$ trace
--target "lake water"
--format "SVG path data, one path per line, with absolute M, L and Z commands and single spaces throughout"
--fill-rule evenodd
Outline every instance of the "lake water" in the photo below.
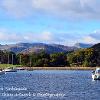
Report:
M 0 75 L 0 100 L 100 100 L 100 81 L 93 81 L 91 78 L 91 72 L 93 71 L 85 71 L 63 70 L 47 70 L 49 71 L 43 70 L 36 70 L 34 71 L 22 71 L 7 73 L 3 75 Z

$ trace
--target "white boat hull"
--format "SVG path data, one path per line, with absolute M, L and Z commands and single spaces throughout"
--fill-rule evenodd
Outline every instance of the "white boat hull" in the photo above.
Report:
M 92 79 L 95 80 L 100 80 L 100 68 L 96 68 L 96 70 L 92 72 Z
M 100 80 L 100 74 L 92 74 L 92 79 L 95 80 Z
M 0 75 L 2 75 L 6 73 L 4 71 L 0 71 Z
M 8 72 L 17 72 L 17 70 L 15 69 L 6 69 L 3 71 Z

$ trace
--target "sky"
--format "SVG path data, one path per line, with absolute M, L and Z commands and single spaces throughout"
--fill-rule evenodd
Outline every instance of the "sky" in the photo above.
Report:
M 53 43 L 68 45 L 73 45 L 78 42 L 83 43 L 89 43 L 93 44 L 98 43 L 100 42 L 100 0 L 0 0 L 0 44 L 9 44 L 23 42 L 27 42 L 32 43 L 36 42 L 49 43 Z

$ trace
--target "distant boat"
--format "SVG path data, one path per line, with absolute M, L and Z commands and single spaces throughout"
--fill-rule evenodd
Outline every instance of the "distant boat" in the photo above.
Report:
M 0 75 L 5 74 L 5 71 L 1 71 L 0 69 Z
M 2 70 L 5 72 L 17 72 L 17 69 L 13 69 L 9 68 L 7 69 Z
M 95 80 L 100 80 L 100 68 L 96 68 L 96 70 L 92 72 L 92 79 Z
M 15 69 L 17 70 L 25 70 L 25 68 L 19 67 L 17 68 Z

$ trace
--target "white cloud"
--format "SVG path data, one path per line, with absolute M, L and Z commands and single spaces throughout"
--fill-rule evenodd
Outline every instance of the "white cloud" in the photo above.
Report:
M 0 31 L 0 41 L 3 42 L 20 42 L 23 38 L 15 33 L 4 32 Z
M 92 43 L 93 44 L 100 43 L 100 30 L 95 30 L 97 31 L 92 32 L 88 35 L 84 36 L 81 41 L 83 41 L 85 43 Z
M 100 40 L 100 30 L 97 30 L 90 34 L 91 37 L 96 39 L 99 40 Z
M 27 33 L 21 34 L 17 33 L 19 34 L 15 33 L 12 33 L 6 30 L 2 31 L 1 29 L 0 32 L 0 41 L 3 42 L 9 43 L 13 43 L 18 42 L 16 43 L 21 42 L 49 42 L 54 40 L 52 40 L 53 38 L 52 33 L 47 31 L 46 31 L 39 33 Z
M 83 38 L 83 42 L 88 43 L 93 43 L 97 41 L 93 38 L 89 36 L 87 36 Z
M 44 31 L 40 33 L 34 33 L 36 32 L 29 33 L 25 33 L 21 34 L 13 32 L 13 33 L 8 31 L 8 30 L 2 28 L 1 30 L 0 28 L 0 42 L 3 43 L 11 43 L 26 42 L 36 42 L 51 43 L 55 43 L 67 45 L 72 45 L 76 43 L 76 42 L 89 43 L 94 43 L 92 44 L 97 43 L 99 43 L 100 41 L 100 39 L 99 40 L 98 37 L 100 38 L 100 34 L 99 35 L 95 35 L 97 34 L 97 30 L 96 33 L 95 31 L 93 35 L 93 32 L 91 36 L 91 34 L 84 36 L 86 35 L 80 35 L 79 33 L 73 34 L 75 33 L 53 33 L 48 31 Z
M 53 40 L 53 36 L 51 32 L 47 31 L 44 31 L 40 33 L 27 33 L 23 35 L 24 40 L 29 41 L 33 42 L 31 41 L 35 42 L 33 41 L 38 42 L 49 42 Z
M 1 5 L 0 5 L 3 10 L 8 14 L 17 18 L 19 18 L 31 15 L 32 11 L 31 0 L 2 0 Z
M 0 7 L 8 13 L 9 13 L 17 17 L 21 17 L 28 16 L 31 14 L 41 13 L 42 14 L 50 14 L 52 16 L 56 15 L 60 17 L 81 18 L 99 18 L 100 20 L 100 5 L 99 7 L 100 3 L 100 0 L 1 0 L 0 2 L 0 4 L 1 2 Z
M 70 37 L 73 35 L 68 35 L 68 33 L 63 33 L 65 34 L 60 33 L 56 34 L 58 33 L 55 34 L 51 32 L 47 31 L 44 31 L 40 33 L 33 33 L 35 32 L 29 33 L 25 33 L 21 34 L 13 32 L 14 33 L 12 33 L 8 31 L 3 29 L 4 30 L 0 30 L 0 42 L 8 43 L 12 43 L 25 42 L 36 42 L 51 43 L 56 43 L 60 44 L 58 43 L 68 45 L 68 44 L 72 44 L 75 38 L 76 39 L 78 38 L 73 36 L 72 38 Z

